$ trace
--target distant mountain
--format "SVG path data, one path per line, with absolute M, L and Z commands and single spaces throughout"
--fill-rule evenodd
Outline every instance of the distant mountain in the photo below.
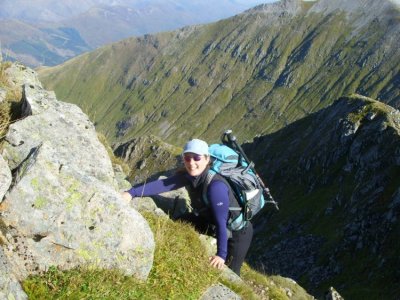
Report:
M 265 1 L 262 0 L 243 1 L 225 0 L 218 1 L 156 0 L 151 1 L 139 0 L 124 0 L 106 1 L 100 0 L 66 1 L 42 0 L 30 2 L 22 0 L 5 0 L 0 3 L 0 38 L 2 51 L 5 57 L 11 60 L 19 60 L 31 66 L 50 65 L 56 65 L 81 53 L 124 38 L 174 29 L 188 25 L 211 22 L 239 13 L 250 7 Z M 31 34 L 33 30 L 35 34 Z
M 252 138 L 258 134 L 273 132 L 297 120 L 329 105 L 341 95 L 347 95 L 355 92 L 381 101 L 396 107 L 400 106 L 400 38 L 400 16 L 398 7 L 391 1 L 371 1 L 357 2 L 321 0 L 317 2 L 286 1 L 262 5 L 234 17 L 208 25 L 187 27 L 180 30 L 124 40 L 73 59 L 60 66 L 40 71 L 42 80 L 49 89 L 54 89 L 60 98 L 81 105 L 94 119 L 99 129 L 105 133 L 111 141 L 125 141 L 138 136 L 152 134 L 160 137 L 171 143 L 182 144 L 188 137 L 202 136 L 215 141 L 224 129 L 233 128 L 241 137 Z
M 141 11 L 147 11 L 164 9 L 171 10 L 171 8 L 175 10 L 179 9 L 193 14 L 197 10 L 197 18 L 201 15 L 206 13 L 210 14 L 214 17 L 229 16 L 261 3 L 271 2 L 271 0 L 220 0 L 216 1 L 206 0 L 194 0 L 190 1 L 186 0 L 114 0 L 110 1 L 104 0 L 84 0 L 80 1 L 68 0 L 59 1 L 53 0 L 36 0 L 31 2 L 24 0 L 1 0 L 0 19 L 17 19 L 26 22 L 34 23 L 47 22 L 60 22 L 76 16 L 96 7 L 122 7 L 134 9 Z
M 44 27 L 40 27 L 16 20 L 0 21 L 0 34 L 1 48 L 4 60 L 17 60 L 23 62 L 27 65 L 31 66 L 46 65 L 57 65 L 86 51 L 93 49 L 83 39 L 77 30 L 71 27 L 54 27 L 50 26 Z
M 229 1 L 210 2 L 208 1 L 199 1 L 191 3 L 186 1 L 156 1 L 156 3 L 141 4 L 138 8 L 118 5 L 106 6 L 95 6 L 91 8 L 83 13 L 62 22 L 66 26 L 76 28 L 93 48 L 128 37 L 142 35 L 146 33 L 152 33 L 166 31 L 190 25 L 206 23 L 228 17 L 241 12 L 250 7 L 250 5 L 243 5 L 233 4 Z M 97 33 L 101 30 L 101 34 Z

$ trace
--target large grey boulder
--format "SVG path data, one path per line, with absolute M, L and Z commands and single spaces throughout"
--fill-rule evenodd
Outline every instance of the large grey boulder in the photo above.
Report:
M 231 300 L 241 300 L 242 298 L 237 294 L 231 290 L 227 287 L 221 284 L 215 284 L 217 285 L 213 285 L 207 289 L 207 290 L 202 296 L 199 300 L 215 300 L 219 299 L 224 300 L 228 299 Z
M 61 170 L 65 168 L 79 172 L 96 178 L 107 183 L 117 186 L 111 162 L 105 148 L 98 139 L 94 126 L 83 112 L 75 105 L 58 101 L 55 97 L 54 93 L 45 91 L 39 86 L 25 85 L 23 90 L 24 98 L 23 106 L 26 117 L 20 121 L 12 124 L 6 137 L 6 144 L 3 152 L 3 156 L 8 162 L 11 169 L 17 168 L 31 156 L 34 150 L 42 143 L 47 141 L 54 152 L 49 153 L 48 161 L 54 163 Z
M 39 86 L 42 87 L 42 85 L 38 78 L 37 73 L 33 70 L 20 63 L 13 63 L 12 65 L 7 68 L 5 72 L 9 82 L 9 84 L 19 87 L 27 83 L 35 86 Z
M 19 283 L 16 279 L 11 272 L 9 263 L 3 252 L 3 251 L 0 247 L 0 299 L 11 299 L 20 300 L 29 299 L 25 293 Z
M 9 188 L 10 187 L 12 178 L 10 169 L 9 169 L 8 165 L 5 161 L 1 155 L 0 156 L 0 204 L 6 192 Z
M 152 197 L 156 205 L 164 211 L 170 218 L 175 220 L 192 210 L 190 198 L 188 192 L 186 188 L 182 188 L 168 192 L 163 193 L 159 195 L 156 195 Z
M 17 279 L 21 280 L 28 275 L 47 270 L 51 266 L 57 266 L 64 270 L 85 264 L 93 265 L 97 267 L 118 269 L 128 275 L 133 275 L 141 279 L 146 279 L 153 263 L 154 245 L 154 238 L 146 220 L 134 209 L 122 200 L 111 162 L 104 146 L 99 142 L 94 126 L 77 106 L 56 100 L 54 93 L 45 91 L 41 86 L 34 83 L 24 84 L 24 110 L 26 117 L 10 126 L 2 154 L 11 169 L 16 170 L 13 184 L 5 196 L 1 206 L 3 227 L 5 239 L 3 247 Z M 28 69 L 28 76 L 19 75 L 15 78 L 30 78 L 32 71 Z

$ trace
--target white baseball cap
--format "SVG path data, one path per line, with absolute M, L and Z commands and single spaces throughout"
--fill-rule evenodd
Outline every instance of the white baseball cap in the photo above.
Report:
M 208 145 L 205 141 L 198 139 L 193 139 L 191 140 L 185 144 L 184 148 L 183 153 L 194 153 L 200 155 L 209 155 L 208 146 Z

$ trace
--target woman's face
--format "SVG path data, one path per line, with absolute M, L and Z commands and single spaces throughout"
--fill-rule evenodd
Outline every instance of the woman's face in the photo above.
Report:
M 188 152 L 190 153 L 185 153 L 183 156 L 184 164 L 187 171 L 191 176 L 197 176 L 201 174 L 206 168 L 209 163 L 210 159 L 210 157 L 209 156 L 194 154 L 196 153 L 192 153 Z

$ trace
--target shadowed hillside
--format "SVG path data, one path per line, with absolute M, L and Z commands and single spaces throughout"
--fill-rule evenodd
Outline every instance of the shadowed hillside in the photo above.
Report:
M 280 204 L 280 212 L 275 214 L 271 208 L 258 220 L 258 233 L 253 244 L 250 262 L 259 269 L 293 278 L 312 291 L 314 295 L 319 295 L 331 285 L 335 286 L 345 299 L 398 299 L 400 292 L 397 282 L 399 277 L 399 246 L 396 241 L 399 233 L 400 203 L 400 112 L 378 101 L 356 95 L 342 98 L 329 107 L 296 122 L 273 134 L 257 138 L 251 143 L 244 145 L 244 149 L 254 158 L 257 168 L 270 186 L 273 194 Z

